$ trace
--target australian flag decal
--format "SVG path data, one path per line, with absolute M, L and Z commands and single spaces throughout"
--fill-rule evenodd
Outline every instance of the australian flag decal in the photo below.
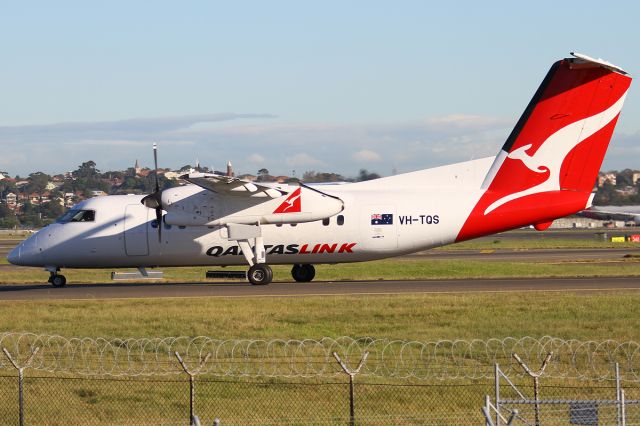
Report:
M 371 225 L 392 225 L 393 223 L 393 214 L 372 214 L 371 217 Z

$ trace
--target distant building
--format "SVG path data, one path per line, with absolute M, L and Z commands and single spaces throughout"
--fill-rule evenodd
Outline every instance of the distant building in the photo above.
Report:
M 614 173 L 603 173 L 598 176 L 598 187 L 602 187 L 606 181 L 607 182 L 611 184 L 615 186 L 617 182 L 617 175 Z
M 639 179 L 640 181 L 640 172 L 634 172 L 632 175 L 632 181 L 633 185 L 636 185 L 638 181 Z
M 91 192 L 91 196 L 94 197 L 101 196 L 105 196 L 107 195 L 104 191 L 100 190 L 92 190 Z
M 250 182 L 254 182 L 257 180 L 257 176 L 249 174 L 244 174 L 237 177 L 240 179 L 245 180 Z
M 140 168 L 138 160 L 136 159 L 134 166 L 135 176 L 139 175 L 142 169 Z
M 15 208 L 15 207 L 17 204 L 17 195 L 14 193 L 11 192 L 7 194 L 5 198 L 7 205 L 11 208 Z
M 164 177 L 170 180 L 174 180 L 178 179 L 180 175 L 178 172 L 171 171 L 167 171 L 164 173 Z
M 74 205 L 77 198 L 75 194 L 71 192 L 69 192 L 64 194 L 64 204 L 62 204 L 66 207 L 71 207 Z

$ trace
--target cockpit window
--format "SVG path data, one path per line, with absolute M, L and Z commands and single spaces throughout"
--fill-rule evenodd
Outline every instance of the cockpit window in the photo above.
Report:
M 95 219 L 95 210 L 86 210 L 72 209 L 63 214 L 56 222 L 58 223 L 79 222 L 93 222 Z

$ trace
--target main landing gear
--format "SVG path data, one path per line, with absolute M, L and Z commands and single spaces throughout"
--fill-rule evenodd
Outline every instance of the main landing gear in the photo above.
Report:
M 273 277 L 273 271 L 268 265 L 264 264 L 255 264 L 250 267 L 247 273 L 247 277 L 252 285 L 267 285 L 272 281 Z
M 315 269 L 313 265 L 307 264 L 297 264 L 292 267 L 291 274 L 295 281 L 300 282 L 308 282 L 312 281 L 315 276 Z
M 50 272 L 50 276 L 48 280 L 48 283 L 52 284 L 53 286 L 57 288 L 64 287 L 66 284 L 66 277 L 63 275 L 57 273 L 61 270 L 60 269 L 56 267 L 53 267 L 49 268 L 44 268 Z
M 237 242 L 246 260 L 250 267 L 247 273 L 247 279 L 253 285 L 268 285 L 273 279 L 273 272 L 270 266 L 266 265 L 266 252 L 260 224 L 253 225 L 239 224 L 227 224 L 228 240 Z M 315 268 L 309 264 L 297 264 L 293 266 L 291 273 L 295 281 L 300 282 L 309 282 L 315 277 Z

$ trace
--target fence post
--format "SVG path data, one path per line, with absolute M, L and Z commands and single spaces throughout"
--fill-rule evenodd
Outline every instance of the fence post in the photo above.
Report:
M 494 373 L 495 377 L 495 398 L 496 416 L 496 420 L 495 422 L 496 426 L 500 426 L 500 417 L 499 413 L 500 407 L 500 371 L 498 363 L 495 363 Z
M 189 425 L 199 424 L 199 420 L 194 415 L 195 385 L 195 377 L 200 371 L 211 355 L 211 353 L 208 353 L 195 370 L 190 370 L 186 365 L 179 353 L 175 350 L 174 354 L 178 360 L 178 361 L 185 372 L 189 377 L 190 391 L 189 418 Z
M 4 353 L 14 367 L 18 370 L 19 392 L 19 422 L 20 426 L 24 426 L 24 405 L 23 390 L 24 370 L 29 367 L 34 357 L 39 351 L 40 347 L 36 347 L 26 361 L 24 365 L 20 366 L 17 363 L 6 348 L 2 348 Z
M 522 361 L 516 353 L 513 353 L 512 355 L 529 376 L 533 377 L 534 385 L 534 399 L 535 421 L 535 426 L 540 426 L 539 411 L 540 407 L 539 402 L 539 377 L 543 374 L 548 362 L 554 353 L 549 352 L 543 362 L 539 371 L 535 372 L 531 371 L 527 365 Z
M 491 418 L 491 406 L 490 399 L 489 395 L 485 395 L 485 405 L 481 410 L 485 417 L 485 426 L 494 426 L 494 425 Z M 499 413 L 496 415 L 499 416 Z
M 619 364 L 617 361 L 615 364 L 615 373 L 616 389 L 617 411 L 617 420 L 616 424 L 619 426 L 622 424 L 621 400 L 621 386 L 620 375 Z
M 338 352 L 333 352 L 333 355 L 336 359 L 345 373 L 349 376 L 350 394 L 350 426 L 355 426 L 355 419 L 354 396 L 354 380 L 355 376 L 359 373 L 367 358 L 370 352 L 365 352 L 356 369 L 354 370 L 350 370 L 341 359 L 337 353 Z
M 622 388 L 620 391 L 621 403 L 621 426 L 626 426 L 626 403 L 625 392 Z

